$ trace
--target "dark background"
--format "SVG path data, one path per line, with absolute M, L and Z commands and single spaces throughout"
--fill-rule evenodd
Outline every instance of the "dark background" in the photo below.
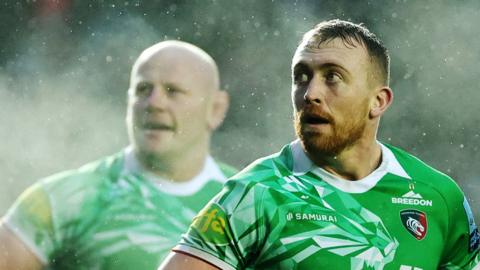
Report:
M 479 1 L 415 1 L 407 0 L 385 1 L 315 1 L 261 0 L 223 1 L 218 0 L 148 1 L 31 0 L 27 1 L 4 1 L 0 6 L 0 156 L 0 216 L 23 190 L 38 179 L 58 171 L 79 166 L 87 162 L 118 151 L 127 144 L 125 121 L 126 93 L 131 65 L 143 48 L 166 39 L 178 39 L 193 43 L 204 49 L 216 59 L 221 70 L 222 86 L 231 94 L 231 108 L 224 124 L 214 137 L 213 155 L 240 168 L 257 158 L 279 150 L 281 146 L 293 139 L 290 93 L 290 61 L 297 43 L 304 32 L 322 20 L 336 18 L 362 22 L 382 39 L 390 50 L 392 59 L 392 87 L 395 93 L 394 104 L 382 120 L 379 139 L 403 148 L 456 179 L 468 196 L 478 220 L 480 216 L 479 183 L 480 163 L 479 154 L 480 136 L 478 106 L 480 91 L 478 83 L 480 54 L 479 15 Z

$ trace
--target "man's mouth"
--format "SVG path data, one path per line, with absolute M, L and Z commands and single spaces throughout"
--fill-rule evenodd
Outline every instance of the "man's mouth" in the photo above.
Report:
M 307 115 L 303 115 L 300 120 L 301 120 L 302 123 L 307 124 L 316 125 L 325 124 L 329 124 L 330 122 L 331 121 L 327 118 L 322 116 L 311 114 Z
M 160 131 L 162 130 L 169 131 L 173 131 L 173 127 L 169 125 L 162 123 L 147 122 L 149 123 L 143 123 L 142 128 L 145 130 L 156 130 Z

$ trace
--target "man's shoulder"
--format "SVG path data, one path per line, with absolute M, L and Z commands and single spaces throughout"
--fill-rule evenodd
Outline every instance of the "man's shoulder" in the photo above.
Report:
M 444 194 L 447 194 L 451 192 L 461 192 L 460 188 L 454 180 L 449 176 L 429 165 L 417 157 L 398 147 L 395 147 L 387 144 L 383 144 L 391 150 L 395 157 L 408 174 L 413 180 L 417 182 L 421 182 L 435 189 Z
M 231 178 L 232 181 L 251 185 L 259 184 L 260 183 L 264 185 L 270 185 L 277 182 L 279 179 L 292 174 L 291 164 L 291 153 L 290 146 L 286 145 L 278 152 L 258 159 L 253 162 Z
M 282 190 L 282 178 L 287 177 L 292 174 L 288 167 L 287 163 L 290 149 L 288 145 L 279 152 L 256 160 L 228 180 L 225 184 L 222 190 L 215 198 L 213 204 L 220 207 L 225 211 L 229 213 L 234 212 L 240 204 L 242 209 L 255 209 L 264 207 L 264 203 L 263 196 L 275 190 Z M 254 218 L 254 214 L 250 217 Z
M 86 184 L 90 185 L 99 182 L 118 177 L 123 165 L 123 159 L 124 155 L 122 151 L 113 155 L 107 156 L 88 163 L 76 169 L 68 170 L 63 171 L 44 178 L 39 181 L 39 184 L 48 190 L 57 187 L 67 185 L 74 185 L 76 186 Z

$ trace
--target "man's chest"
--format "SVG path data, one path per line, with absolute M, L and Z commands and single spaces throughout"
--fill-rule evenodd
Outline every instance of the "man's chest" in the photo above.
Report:
M 313 192 L 290 193 L 286 199 L 275 195 L 278 205 L 273 216 L 277 219 L 270 219 L 269 229 L 266 244 L 258 261 L 258 267 L 275 265 L 282 269 L 294 267 L 300 269 L 381 269 L 436 269 L 443 252 L 445 237 L 447 215 L 441 199 L 430 193 L 406 189 L 402 186 L 387 184 L 363 194 L 352 194 L 339 191 L 326 185 L 316 187 Z

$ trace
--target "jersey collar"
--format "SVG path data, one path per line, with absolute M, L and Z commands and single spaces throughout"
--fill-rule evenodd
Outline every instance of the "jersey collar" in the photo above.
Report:
M 366 177 L 355 181 L 349 181 L 338 177 L 315 165 L 309 158 L 304 151 L 299 140 L 297 139 L 289 145 L 293 156 L 293 171 L 294 175 L 302 175 L 311 172 L 322 179 L 324 181 L 340 190 L 350 193 L 364 193 L 372 188 L 388 173 L 394 174 L 403 178 L 411 179 L 411 178 L 397 160 L 391 150 L 379 142 L 376 142 L 381 146 L 382 158 L 382 162 L 379 167 Z
M 169 179 L 162 178 L 150 172 L 143 167 L 135 156 L 132 147 L 130 146 L 124 150 L 124 166 L 121 175 L 134 174 L 139 174 L 149 181 L 156 185 L 159 190 L 172 195 L 183 196 L 187 196 L 192 195 L 199 191 L 206 183 L 213 180 L 223 184 L 227 179 L 212 157 L 208 155 L 201 171 L 193 178 L 187 181 L 179 183 Z

